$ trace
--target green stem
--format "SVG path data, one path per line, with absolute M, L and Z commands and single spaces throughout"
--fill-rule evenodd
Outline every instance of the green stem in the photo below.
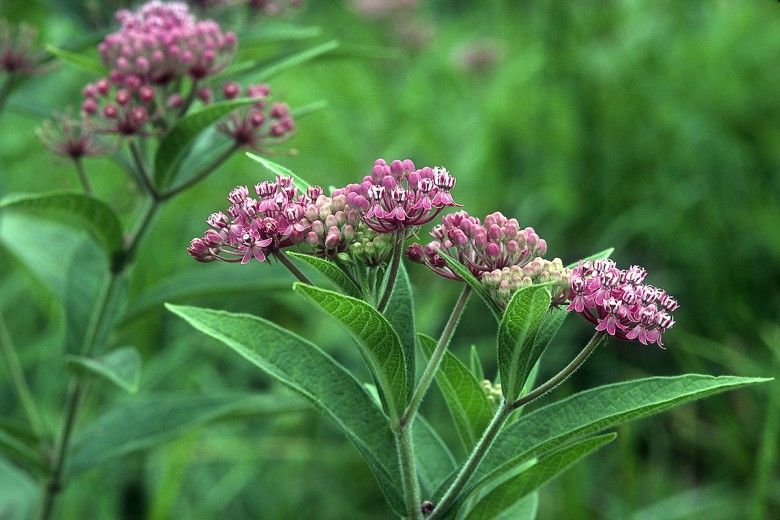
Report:
M 5 106 L 10 94 L 12 87 L 14 78 L 12 74 L 8 74 L 5 78 L 0 86 L 0 114 L 4 110 Z
M 468 301 L 472 291 L 471 286 L 465 283 L 463 289 L 443 330 L 436 347 L 413 394 L 407 407 L 400 420 L 401 425 L 411 424 L 417 411 L 433 380 Z
M 79 158 L 74 158 L 73 160 L 74 166 L 78 174 L 79 179 L 85 194 L 91 194 L 93 190 L 90 182 L 84 167 L 83 161 Z
M 178 119 L 181 119 L 187 112 L 190 107 L 194 101 L 195 97 L 197 93 L 197 81 L 193 81 L 188 95 L 181 107 L 178 114 Z
M 274 256 L 281 263 L 300 281 L 308 285 L 314 285 L 289 259 L 283 252 L 279 251 L 274 251 Z
M 380 313 L 384 311 L 391 297 L 393 291 L 399 268 L 405 234 L 405 230 L 402 229 L 395 232 L 395 240 L 390 269 L 386 278 L 385 286 L 383 294 L 377 306 L 377 309 Z
M 402 481 L 407 517 L 410 520 L 422 520 L 420 490 L 415 465 L 411 425 L 399 428 L 396 432 L 396 443 L 399 457 Z
M 144 192 L 151 198 L 156 200 L 160 199 L 160 194 L 152 184 L 146 169 L 142 155 L 133 137 L 128 139 L 128 144 L 135 167 L 134 170 L 136 181 Z
M 166 200 L 188 189 L 201 181 L 207 177 L 227 160 L 227 159 L 241 146 L 235 143 L 208 164 L 200 171 L 183 183 L 176 187 L 163 192 L 160 196 L 160 200 Z
M 44 434 L 43 423 L 40 414 L 33 398 L 32 393 L 24 375 L 17 353 L 2 315 L 0 313 L 0 346 L 10 378 L 32 431 L 39 440 Z
M 159 199 L 152 198 L 148 203 L 146 208 L 143 213 L 136 226 L 136 230 L 131 236 L 129 243 L 126 248 L 123 258 L 123 264 L 127 264 L 132 261 L 136 254 L 141 241 L 148 231 L 152 221 L 160 209 L 161 203 Z

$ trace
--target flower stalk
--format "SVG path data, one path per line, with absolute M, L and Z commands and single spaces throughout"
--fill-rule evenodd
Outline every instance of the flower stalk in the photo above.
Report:
M 396 431 L 396 443 L 399 456 L 405 505 L 406 505 L 407 517 L 410 520 L 422 520 L 420 491 L 415 464 L 411 424 L 407 425 L 401 425 Z

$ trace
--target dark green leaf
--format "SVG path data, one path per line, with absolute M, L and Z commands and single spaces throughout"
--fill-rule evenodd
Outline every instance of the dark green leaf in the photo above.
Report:
M 287 255 L 309 265 L 317 270 L 327 278 L 339 289 L 347 295 L 359 298 L 362 292 L 359 286 L 333 261 L 307 254 L 292 252 L 288 252 Z
M 4 453 L 7 457 L 17 462 L 30 470 L 35 470 L 42 475 L 45 471 L 41 455 L 38 453 L 37 448 L 38 440 L 32 432 L 24 428 L 9 421 L 2 421 L 0 424 L 0 452 Z
M 299 190 L 305 191 L 311 184 L 287 168 L 253 153 L 247 151 L 246 156 L 259 163 L 275 175 L 288 176 L 292 178 L 295 185 Z
M 385 310 L 384 315 L 398 336 L 403 350 L 407 372 L 407 400 L 411 397 L 414 387 L 416 363 L 416 332 L 414 306 L 412 288 L 405 265 L 401 261 L 391 297 Z
M 480 358 L 479 351 L 475 345 L 471 345 L 469 352 L 469 367 L 472 374 L 477 380 L 481 382 L 486 379 L 485 376 L 483 367 Z
M 614 248 L 609 248 L 604 250 L 584 258 L 566 266 L 569 268 L 574 268 L 578 266 L 579 261 L 584 261 L 600 259 L 605 259 L 609 258 L 614 251 Z
M 495 520 L 535 520 L 538 511 L 539 499 L 538 492 L 533 492 L 516 502 L 497 516 Z
M 474 290 L 482 299 L 495 318 L 497 322 L 500 322 L 502 313 L 494 301 L 486 287 L 464 266 L 457 260 L 456 260 L 440 250 L 437 253 L 441 256 L 453 272 L 462 278 L 467 284 L 471 286 Z
M 106 76 L 109 70 L 97 59 L 89 56 L 58 48 L 48 43 L 45 48 L 52 55 L 81 70 L 97 76 Z
M 93 358 L 81 356 L 68 356 L 67 362 L 70 368 L 77 373 L 84 375 L 90 373 L 105 378 L 127 392 L 134 393 L 138 391 L 140 381 L 142 358 L 136 349 L 132 347 L 123 347 L 102 356 Z
M 557 334 L 569 313 L 564 307 L 551 307 L 543 319 L 534 339 L 532 351 L 536 358 L 521 391 L 521 396 L 526 394 L 533 389 L 541 360 L 541 357 L 551 342 Z
M 498 366 L 501 377 L 502 391 L 508 401 L 514 401 L 519 395 L 529 374 L 546 344 L 535 340 L 537 333 L 550 306 L 551 298 L 549 290 L 543 286 L 532 285 L 516 291 L 509 302 L 499 325 L 498 340 Z
M 454 457 L 444 442 L 434 428 L 418 414 L 415 419 L 413 430 L 414 450 L 423 494 L 427 497 L 432 497 L 434 492 L 437 488 L 457 467 Z
M 377 387 L 385 399 L 388 415 L 393 423 L 397 421 L 406 404 L 407 386 L 407 375 L 403 351 L 398 336 L 385 317 L 380 314 L 366 302 L 331 291 L 296 282 L 294 289 L 304 295 L 326 312 L 337 318 L 356 340 L 366 361 L 376 379 Z

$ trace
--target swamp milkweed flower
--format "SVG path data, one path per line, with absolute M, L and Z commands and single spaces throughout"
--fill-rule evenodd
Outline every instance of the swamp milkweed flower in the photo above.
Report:
M 248 86 L 245 93 L 246 97 L 257 99 L 257 102 L 246 108 L 236 110 L 218 125 L 219 131 L 232 139 L 237 146 L 264 152 L 264 144 L 278 144 L 288 139 L 295 132 L 295 123 L 288 106 L 283 103 L 270 103 L 271 87 L 264 84 Z M 233 81 L 224 85 L 222 91 L 225 99 L 235 99 L 242 95 L 241 86 Z
M 45 70 L 42 66 L 44 59 L 43 53 L 35 48 L 34 43 L 38 33 L 31 27 L 24 24 L 14 26 L 4 20 L 0 20 L 0 70 L 10 75 L 27 76 L 38 74 Z
M 107 143 L 103 141 L 87 121 L 73 118 L 66 114 L 55 114 L 53 121 L 45 121 L 36 133 L 45 146 L 57 155 L 68 157 L 74 160 L 79 160 L 85 157 L 104 155 L 110 153 L 112 149 Z

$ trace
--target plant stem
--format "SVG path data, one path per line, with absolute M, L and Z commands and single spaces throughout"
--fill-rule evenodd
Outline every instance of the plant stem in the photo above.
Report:
M 300 281 L 308 285 L 314 285 L 289 259 L 282 251 L 276 251 L 272 254 Z
M 74 158 L 73 161 L 74 166 L 78 174 L 81 185 L 85 194 L 91 194 L 93 190 L 90 182 L 84 167 L 83 161 L 79 158 Z
M 143 158 L 133 137 L 128 139 L 128 144 L 135 167 L 134 171 L 137 183 L 148 196 L 156 200 L 160 198 L 160 194 L 152 184 L 146 169 Z
M 240 146 L 234 142 L 231 146 L 202 169 L 186 181 L 176 187 L 163 192 L 160 196 L 160 200 L 166 200 L 182 192 L 198 183 L 207 177 L 227 160 Z
M 401 471 L 402 483 L 408 520 L 422 520 L 420 490 L 415 465 L 411 425 L 406 425 L 399 428 L 396 432 L 396 442 L 399 458 Z
M 390 270 L 388 273 L 383 294 L 377 306 L 377 309 L 380 313 L 384 311 L 391 297 L 397 276 L 399 268 L 405 234 L 405 230 L 402 229 L 395 232 L 395 240 L 392 259 L 391 261 Z
M 133 260 L 141 241 L 148 231 L 151 223 L 159 210 L 161 203 L 159 199 L 151 198 L 136 227 L 136 231 L 131 236 L 129 243 L 126 248 L 123 258 L 123 264 L 127 264 Z
M 470 285 L 464 283 L 464 285 L 459 297 L 445 326 L 434 351 L 414 392 L 407 407 L 400 420 L 401 425 L 403 426 L 412 422 L 417 411 L 433 380 L 463 312 L 471 294 L 472 289 Z
M 5 106 L 10 94 L 12 87 L 14 79 L 13 74 L 8 74 L 5 78 L 0 86 L 0 114 L 4 110 Z
M 33 398 L 32 393 L 24 375 L 17 353 L 2 315 L 0 313 L 0 345 L 6 366 L 14 388 L 17 394 L 32 431 L 39 440 L 44 434 L 43 423 L 40 414 Z

